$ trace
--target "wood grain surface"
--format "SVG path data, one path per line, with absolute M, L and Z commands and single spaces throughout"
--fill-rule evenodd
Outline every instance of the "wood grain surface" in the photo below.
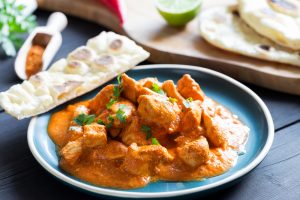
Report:
M 274 119 L 276 130 L 275 139 L 270 152 L 260 165 L 250 173 L 240 182 L 228 188 L 201 198 L 201 199 L 218 200 L 283 200 L 300 200 L 300 173 L 299 169 L 300 157 L 300 131 L 300 102 L 298 96 L 289 95 L 248 84 L 248 86 L 260 96 L 269 108 Z M 27 131 L 29 119 L 18 121 L 11 117 L 0 110 L 0 200 L 52 200 L 57 199 L 88 200 L 105 199 L 95 197 L 70 187 L 59 181 L 49 174 L 40 166 L 31 154 L 27 142 Z M 72 50 L 80 45 L 85 44 L 86 40 L 102 31 L 106 29 L 94 23 L 68 16 L 69 22 L 68 28 L 62 32 L 63 42 L 62 46 L 54 60 L 64 57 Z M 0 74 L 0 91 L 3 91 L 12 85 L 21 82 L 14 73 L 13 66 L 14 58 L 5 59 L 0 53 L 0 66 L 2 70 Z M 40 25 L 44 25 L 50 13 L 39 11 L 36 14 Z M 193 199 L 200 199 L 197 195 Z M 191 199 L 193 198 L 181 198 L 178 199 Z
M 300 95 L 300 67 L 296 67 L 284 64 L 275 63 L 251 58 L 221 50 L 209 44 L 201 38 L 198 30 L 199 22 L 197 18 L 183 28 L 175 28 L 168 26 L 156 10 L 153 0 L 126 0 L 127 10 L 125 13 L 125 23 L 123 29 L 118 25 L 118 20 L 114 15 L 104 8 L 96 0 L 38 0 L 40 8 L 51 10 L 58 10 L 96 22 L 105 26 L 117 32 L 125 34 L 134 39 L 151 53 L 150 61 L 156 63 L 165 63 L 188 64 L 199 66 L 204 66 L 219 71 L 239 80 L 251 83 L 275 90 Z M 203 6 L 203 10 L 213 6 L 222 6 L 235 4 L 237 0 L 205 0 Z

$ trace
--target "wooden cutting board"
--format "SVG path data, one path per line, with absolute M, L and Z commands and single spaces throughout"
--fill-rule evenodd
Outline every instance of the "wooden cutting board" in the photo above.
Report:
M 124 25 L 121 27 L 118 20 L 114 15 L 95 0 L 38 0 L 39 7 L 43 9 L 60 11 L 99 23 L 119 33 L 127 35 L 136 41 L 151 53 L 150 61 L 156 63 L 163 63 L 186 64 L 201 66 L 209 68 L 226 74 L 236 79 L 279 91 L 300 95 L 300 67 L 296 67 L 284 64 L 280 64 L 251 58 L 228 52 L 215 48 L 209 44 L 200 37 L 198 26 L 199 20 L 195 19 L 184 28 L 175 28 L 168 26 L 156 10 L 153 0 L 123 0 L 126 8 Z M 202 9 L 208 9 L 209 7 L 221 5 L 223 6 L 236 4 L 235 0 L 205 0 Z

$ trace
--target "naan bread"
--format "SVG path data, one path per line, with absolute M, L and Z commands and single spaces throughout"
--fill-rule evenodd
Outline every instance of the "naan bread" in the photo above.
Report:
M 300 50 L 300 0 L 239 0 L 239 12 L 243 20 L 252 28 L 257 32 L 262 35 L 266 37 L 283 46 L 288 47 L 295 50 Z
M 48 71 L 42 71 L 20 84 L 12 86 L 9 90 L 0 93 L 0 105 L 8 113 L 18 119 L 22 119 L 43 113 L 65 102 L 88 92 L 96 88 L 120 74 L 128 70 L 149 57 L 149 53 L 144 50 L 126 37 L 110 32 L 103 32 L 96 37 L 91 39 L 87 42 L 87 46 L 83 46 L 76 49 L 70 53 L 67 59 L 62 59 L 53 64 Z
M 274 61 L 276 62 L 300 66 L 300 56 L 299 52 L 294 51 L 287 48 L 282 47 L 276 44 L 270 40 L 259 35 L 245 23 L 241 20 L 238 13 L 235 8 L 223 7 L 216 7 L 203 11 L 200 17 L 200 28 L 201 36 L 210 43 L 215 46 L 225 50 L 244 55 L 265 60 Z

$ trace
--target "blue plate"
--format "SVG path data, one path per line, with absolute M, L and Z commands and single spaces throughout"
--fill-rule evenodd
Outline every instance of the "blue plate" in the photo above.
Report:
M 59 159 L 54 144 L 49 137 L 47 133 L 47 127 L 49 119 L 52 113 L 65 107 L 65 104 L 54 110 L 34 118 L 31 121 L 28 130 L 28 142 L 31 152 L 37 160 L 46 170 L 59 179 L 74 186 L 93 193 L 118 197 L 139 198 L 170 197 L 184 195 L 211 190 L 226 186 L 242 177 L 253 169 L 263 160 L 270 148 L 274 137 L 274 125 L 269 111 L 261 99 L 252 91 L 244 85 L 225 75 L 214 71 L 199 67 L 179 65 L 146 65 L 127 72 L 128 75 L 136 79 L 148 77 L 156 77 L 161 81 L 170 79 L 175 82 L 184 74 L 188 73 L 200 84 L 206 95 L 212 98 L 226 107 L 239 117 L 240 120 L 250 128 L 250 134 L 246 149 L 247 153 L 240 156 L 236 165 L 227 172 L 222 175 L 202 181 L 180 182 L 171 182 L 161 181 L 150 184 L 143 188 L 130 190 L 113 189 L 96 186 L 83 181 L 69 175 L 59 168 L 58 161 Z M 102 88 L 100 88 L 82 97 L 76 99 L 75 101 L 92 98 Z M 116 82 L 115 79 L 108 84 Z

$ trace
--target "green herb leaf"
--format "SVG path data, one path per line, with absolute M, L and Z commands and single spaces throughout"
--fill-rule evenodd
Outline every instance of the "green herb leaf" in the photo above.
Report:
M 116 113 L 116 117 L 121 121 L 119 122 L 125 123 L 126 121 L 126 115 L 124 110 L 126 107 L 126 105 L 122 104 L 121 105 L 120 103 L 119 108 Z
M 193 100 L 193 99 L 194 98 L 191 97 L 187 98 L 187 99 L 183 101 L 183 103 L 186 108 L 190 108 L 190 102 L 194 101 Z
M 177 102 L 179 101 L 175 98 L 169 97 L 169 101 L 173 104 L 176 102 Z
M 104 124 L 103 120 L 100 119 L 96 122 L 101 125 L 105 125 L 105 122 Z
M 121 78 L 122 74 L 119 74 L 117 78 L 118 84 L 119 85 L 121 85 Z
M 121 93 L 120 94 L 119 86 L 117 85 L 115 85 L 113 91 L 113 93 L 114 97 L 119 98 Z
M 155 138 L 151 138 L 151 141 L 153 145 L 160 145 L 159 141 Z
M 111 109 L 112 105 L 118 101 L 113 98 L 111 98 L 109 102 L 109 103 L 106 104 L 106 108 L 109 109 Z
M 164 92 L 157 83 L 153 83 L 151 89 L 153 91 L 159 94 L 164 95 L 166 94 Z
M 192 99 L 194 98 L 190 97 L 186 99 L 188 102 L 192 102 L 194 100 Z
M 88 125 L 94 122 L 95 118 L 95 115 L 91 115 L 82 114 L 78 115 L 78 116 L 74 118 L 74 122 L 81 126 Z
M 143 125 L 141 127 L 141 131 L 143 131 L 146 135 L 146 140 L 150 139 L 152 136 L 151 128 L 149 126 Z
M 22 11 L 26 8 L 22 5 L 17 5 L 15 0 L 0 0 L 0 43 L 6 55 L 11 56 L 16 55 L 17 48 L 19 48 L 23 42 L 23 38 L 22 34 L 29 32 L 36 26 L 36 20 L 35 16 L 31 15 L 28 16 Z
M 114 97 L 117 99 L 120 97 L 123 90 L 123 89 L 121 81 L 121 74 L 119 74 L 117 78 L 118 84 L 114 86 L 113 93 Z
M 109 115 L 108 118 L 109 124 L 106 125 L 107 128 L 111 128 L 113 126 L 114 120 L 113 116 L 111 115 Z

